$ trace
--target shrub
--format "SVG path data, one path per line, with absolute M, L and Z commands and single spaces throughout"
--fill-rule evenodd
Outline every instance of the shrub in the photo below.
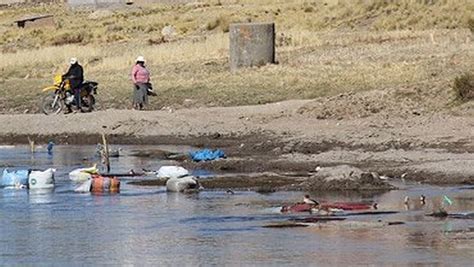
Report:
M 311 6 L 306 6 L 308 7 L 304 7 L 303 11 L 306 13 L 310 13 L 315 12 L 315 9 Z
M 474 18 L 470 18 L 468 21 L 468 28 L 470 29 L 471 33 L 473 33 L 474 35 Z
M 85 42 L 92 38 L 91 34 L 84 32 L 67 32 L 57 35 L 52 38 L 51 43 L 56 46 L 58 46 L 68 44 L 84 43 Z
M 166 42 L 166 40 L 162 35 L 161 37 L 155 38 L 149 38 L 147 41 L 148 44 L 151 45 L 158 45 Z
M 453 89 L 454 89 L 456 93 L 458 98 L 462 101 L 468 101 L 474 99 L 474 73 L 466 73 L 456 78 L 455 77 L 454 84 Z
M 125 40 L 126 38 L 125 36 L 117 33 L 113 33 L 106 36 L 106 42 L 110 43 L 111 42 L 115 42 Z
M 225 33 L 230 31 L 229 30 L 230 22 L 228 18 L 222 15 L 210 21 L 206 24 L 206 29 L 209 31 L 211 31 L 219 27 L 220 30 Z
M 209 31 L 213 30 L 219 26 L 219 21 L 218 19 L 214 19 L 210 21 L 206 24 L 206 29 Z
M 106 27 L 106 31 L 109 32 L 118 32 L 123 30 L 124 29 L 123 27 L 119 25 L 113 24 L 114 25 L 109 25 Z

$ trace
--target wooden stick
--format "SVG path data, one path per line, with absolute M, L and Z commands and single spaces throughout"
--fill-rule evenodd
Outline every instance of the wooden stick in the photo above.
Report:
M 35 153 L 35 144 L 34 140 L 31 140 L 29 136 L 28 139 L 30 145 L 30 149 L 31 153 Z
M 110 171 L 110 165 L 109 154 L 109 150 L 105 134 L 103 133 L 102 132 L 103 149 L 102 153 L 103 157 L 103 162 L 106 166 L 107 173 L 111 172 Z
M 143 173 L 136 173 L 132 174 L 126 173 L 110 173 L 106 174 L 101 174 L 101 176 L 108 177 L 142 177 L 147 176 Z

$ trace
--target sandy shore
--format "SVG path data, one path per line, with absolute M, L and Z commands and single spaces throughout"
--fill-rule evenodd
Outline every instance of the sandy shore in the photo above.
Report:
M 223 148 L 230 159 L 223 161 L 199 163 L 206 168 L 239 172 L 313 172 L 316 166 L 331 166 L 347 164 L 396 178 L 405 172 L 407 180 L 435 183 L 457 183 L 474 184 L 474 118 L 470 116 L 454 116 L 441 113 L 430 115 L 392 116 L 380 114 L 364 118 L 334 120 L 317 118 L 308 114 L 301 114 L 300 109 L 312 101 L 296 100 L 256 106 L 226 107 L 153 111 L 109 110 L 84 114 L 56 115 L 28 114 L 0 115 L 0 144 L 26 143 L 29 136 L 38 143 L 54 140 L 59 143 L 93 144 L 98 142 L 100 133 L 106 133 L 113 144 L 187 144 L 200 147 Z M 190 166 L 196 163 L 186 163 Z

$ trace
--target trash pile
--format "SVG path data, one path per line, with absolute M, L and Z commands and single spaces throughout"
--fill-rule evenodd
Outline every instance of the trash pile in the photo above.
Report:
M 303 201 L 283 206 L 278 210 L 285 214 L 312 214 L 308 217 L 293 217 L 284 222 L 274 222 L 262 227 L 270 228 L 307 227 L 316 224 L 319 228 L 323 222 L 325 227 L 333 227 L 354 229 L 357 228 L 369 228 L 391 226 L 404 224 L 406 222 L 400 221 L 391 221 L 388 217 L 383 221 L 379 215 L 385 215 L 396 214 L 400 212 L 396 210 L 378 210 L 378 204 L 375 202 L 339 202 L 317 201 L 309 197 L 309 195 L 305 195 Z M 442 195 L 441 202 L 429 208 L 433 208 L 433 212 L 424 214 L 424 216 L 428 216 L 440 218 L 469 219 L 474 219 L 474 212 L 469 211 L 465 212 L 448 212 L 448 206 L 453 205 L 454 201 L 446 195 Z M 412 199 L 406 196 L 400 200 L 405 206 L 405 210 L 422 210 L 427 205 L 426 196 L 422 194 L 418 199 Z M 347 220 L 352 216 L 360 219 L 360 216 L 378 216 L 373 220 Z M 437 209 L 433 207 L 440 205 Z
M 102 194 L 115 194 L 120 193 L 121 182 L 118 177 L 143 176 L 147 175 L 157 177 L 161 185 L 165 184 L 167 192 L 188 193 L 195 193 L 203 189 L 199 180 L 197 172 L 192 173 L 182 166 L 172 165 L 161 166 L 157 171 L 142 169 L 143 173 L 136 173 L 132 170 L 124 174 L 102 174 L 96 164 L 90 167 L 77 168 L 68 173 L 69 180 L 75 184 L 74 192 L 79 193 Z M 263 227 L 271 227 L 275 228 L 309 226 L 307 224 L 331 221 L 343 221 L 352 216 L 392 214 L 401 211 L 385 210 L 378 210 L 377 202 L 367 201 L 351 202 L 316 200 L 312 199 L 306 194 L 300 202 L 286 204 L 278 208 L 278 213 L 289 214 L 297 214 L 299 217 L 293 216 L 290 220 L 283 223 L 271 224 Z M 348 189 L 352 188 L 354 183 L 371 185 L 377 183 L 384 183 L 389 177 L 381 176 L 373 172 L 369 173 L 348 165 L 341 165 L 327 168 L 316 167 L 315 171 L 305 182 L 314 186 L 315 191 L 328 190 L 335 186 Z M 56 169 L 50 168 L 43 170 L 22 169 L 10 170 L 6 168 L 2 173 L 0 181 L 0 187 L 11 189 L 26 189 L 30 190 L 43 189 L 55 189 L 55 175 Z M 453 200 L 444 194 L 440 209 L 424 215 L 440 218 L 474 219 L 474 213 L 470 211 L 466 212 L 447 212 L 443 205 L 453 205 Z M 195 162 L 211 161 L 226 158 L 224 151 L 220 150 L 203 149 L 180 155 Z M 377 221 L 350 221 L 345 224 L 336 225 L 352 228 L 367 227 L 383 227 L 381 226 L 404 224 L 399 221 L 382 221 L 378 218 Z M 422 195 L 412 199 L 408 195 L 402 200 L 406 210 L 426 208 L 426 196 Z M 48 147 L 48 154 L 52 151 L 54 145 L 51 141 Z M 234 191 L 229 188 L 225 193 L 229 195 L 234 195 Z M 117 149 L 114 157 L 119 157 L 121 149 Z M 304 213 L 311 214 L 310 217 L 301 218 Z M 104 149 L 98 145 L 98 153 Z M 405 173 L 400 177 L 403 181 Z
M 200 191 L 202 187 L 197 178 L 191 174 L 188 170 L 180 166 L 162 166 L 156 171 L 146 171 L 144 168 L 142 173 L 135 173 L 132 169 L 129 173 L 112 175 L 100 173 L 97 164 L 90 167 L 85 167 L 74 169 L 68 173 L 69 180 L 76 184 L 73 192 L 82 193 L 120 193 L 120 179 L 116 176 L 140 176 L 153 174 L 160 180 L 165 181 L 167 191 L 172 192 L 182 192 L 187 193 Z M 40 170 L 22 169 L 14 170 L 4 169 L 0 181 L 0 187 L 11 189 L 54 189 L 55 185 L 54 175 L 57 170 L 50 168 L 45 170 Z M 209 161 L 226 158 L 224 151 L 220 149 L 206 149 L 208 148 L 184 153 L 171 153 L 167 156 L 174 159 L 189 160 L 196 162 Z M 109 158 L 120 157 L 122 149 L 110 149 L 107 144 L 106 137 L 102 135 L 103 143 L 97 144 L 93 158 L 101 157 L 102 162 L 107 168 L 108 173 L 110 169 L 110 163 Z M 43 148 L 43 146 L 35 145 L 35 141 L 28 138 L 31 154 L 38 153 L 37 149 Z M 49 156 L 53 156 L 53 151 L 55 144 L 52 140 L 45 146 Z M 107 153 L 103 152 L 107 149 Z

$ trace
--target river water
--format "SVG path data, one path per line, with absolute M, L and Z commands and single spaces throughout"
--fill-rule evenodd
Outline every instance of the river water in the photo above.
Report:
M 311 194 L 316 198 L 331 201 L 377 201 L 381 210 L 400 211 L 393 215 L 348 216 L 344 224 L 331 223 L 314 225 L 303 228 L 266 228 L 262 226 L 287 221 L 295 216 L 306 217 L 310 215 L 285 215 L 278 212 L 280 205 L 300 201 L 305 192 L 278 192 L 270 194 L 260 194 L 248 191 L 240 191 L 230 196 L 222 191 L 205 191 L 192 195 L 167 193 L 164 187 L 135 186 L 122 181 L 120 194 L 110 195 L 95 195 L 74 193 L 74 184 L 67 178 L 67 173 L 75 168 L 87 166 L 94 160 L 94 146 L 56 146 L 53 155 L 48 155 L 42 148 L 32 155 L 26 146 L 0 147 L 0 168 L 56 168 L 56 189 L 51 192 L 36 192 L 26 190 L 0 189 L 0 265 L 51 265 L 139 264 L 156 265 L 262 265 L 394 265 L 437 264 L 455 266 L 470 266 L 474 259 L 474 244 L 473 239 L 474 219 L 438 219 L 423 215 L 441 204 L 443 194 L 454 200 L 454 204 L 445 208 L 450 212 L 474 211 L 474 191 L 467 187 L 442 187 L 419 185 L 400 185 L 404 189 L 376 195 L 342 194 Z M 131 151 L 151 147 L 125 146 L 122 157 L 112 160 L 112 169 L 116 172 L 124 172 L 130 169 L 157 169 L 168 162 L 130 156 Z M 404 221 L 402 225 L 380 226 L 375 222 L 380 221 Z M 422 206 L 415 200 L 422 194 L 427 195 L 427 204 Z M 414 200 L 407 209 L 403 203 L 404 196 L 409 196 Z M 187 151 L 188 147 L 167 147 L 177 151 Z M 356 227 L 346 222 L 369 222 Z

